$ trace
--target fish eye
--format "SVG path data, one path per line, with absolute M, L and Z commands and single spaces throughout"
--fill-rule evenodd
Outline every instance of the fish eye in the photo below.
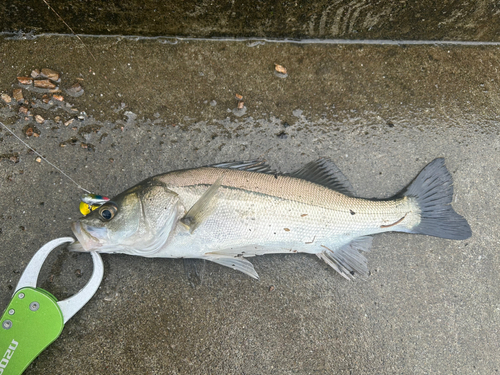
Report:
M 101 220 L 104 221 L 109 221 L 114 218 L 114 217 L 118 211 L 118 207 L 113 203 L 107 203 L 99 208 L 99 215 Z

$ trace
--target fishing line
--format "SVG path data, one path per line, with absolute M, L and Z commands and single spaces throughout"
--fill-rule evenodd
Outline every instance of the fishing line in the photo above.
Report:
M 92 193 L 88 190 L 82 187 L 73 179 L 63 171 L 48 160 L 28 144 L 25 142 L 10 129 L 4 124 L 1 121 L 0 124 L 16 138 L 24 145 L 31 150 L 36 154 L 42 159 L 50 165 L 61 173 L 71 181 L 80 189 L 84 191 L 89 194 L 91 194 Z

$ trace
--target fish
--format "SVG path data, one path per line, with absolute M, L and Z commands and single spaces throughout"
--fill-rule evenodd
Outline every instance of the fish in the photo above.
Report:
M 204 259 L 242 272 L 258 280 L 258 275 L 248 258 L 258 255 L 282 253 L 307 253 L 316 255 L 346 279 L 367 278 L 369 271 L 365 254 L 370 248 L 374 234 L 392 231 L 427 235 L 453 240 L 465 240 L 473 234 L 468 222 L 452 208 L 453 190 L 452 176 L 446 168 L 444 158 L 438 158 L 429 163 L 407 187 L 389 199 L 368 199 L 356 197 L 347 178 L 329 158 L 320 158 L 291 173 L 277 173 L 263 161 L 232 162 L 174 171 L 148 178 L 111 199 L 87 215 L 71 224 L 72 230 L 78 241 L 69 246 L 72 251 L 96 251 L 102 253 L 120 253 L 144 257 Z

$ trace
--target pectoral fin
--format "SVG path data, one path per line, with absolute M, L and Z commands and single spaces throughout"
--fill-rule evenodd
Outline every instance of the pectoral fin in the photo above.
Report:
M 189 210 L 180 221 L 189 228 L 191 234 L 215 209 L 217 200 L 216 195 L 217 191 L 221 185 L 222 180 L 223 176 L 221 176 L 213 185 L 208 188 L 205 192 L 198 200 Z

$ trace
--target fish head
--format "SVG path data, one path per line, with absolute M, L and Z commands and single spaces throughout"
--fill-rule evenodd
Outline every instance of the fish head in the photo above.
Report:
M 149 179 L 118 195 L 102 205 L 84 217 L 72 223 L 72 230 L 78 241 L 68 247 L 72 251 L 96 251 L 102 253 L 122 253 L 134 255 L 151 256 L 158 251 L 167 240 L 170 233 L 182 215 L 184 210 L 176 193 L 165 187 L 163 183 Z

